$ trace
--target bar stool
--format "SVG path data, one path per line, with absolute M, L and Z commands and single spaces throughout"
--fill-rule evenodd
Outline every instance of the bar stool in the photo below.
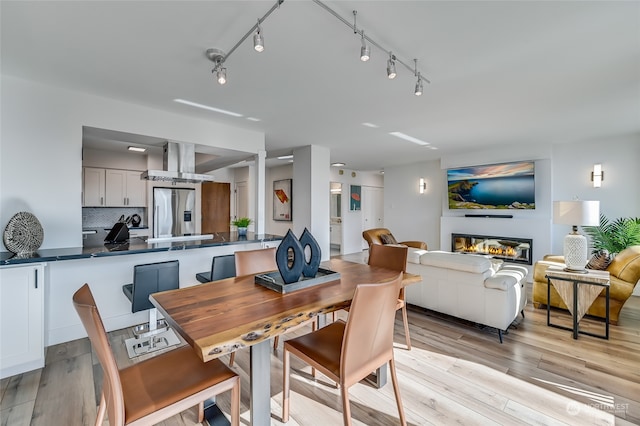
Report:
M 210 271 L 202 272 L 196 274 L 196 278 L 199 282 L 204 283 L 228 278 L 236 276 L 235 263 L 235 258 L 234 254 L 230 254 L 230 255 L 214 256 L 212 260 Z
M 132 314 L 144 310 L 149 310 L 149 320 L 148 324 L 142 324 L 134 328 L 134 334 L 138 337 L 142 337 L 164 331 L 168 328 L 164 320 L 157 321 L 157 310 L 149 300 L 150 294 L 179 288 L 179 260 L 170 261 L 147 264 L 135 265 L 134 268 L 133 284 L 126 284 L 122 287 L 124 295 L 132 302 Z

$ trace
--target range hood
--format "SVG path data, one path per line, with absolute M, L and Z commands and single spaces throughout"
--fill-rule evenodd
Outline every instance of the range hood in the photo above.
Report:
M 147 180 L 186 183 L 200 183 L 214 180 L 213 176 L 205 174 L 199 174 L 195 173 L 195 145 L 188 143 L 167 142 L 164 146 L 163 153 L 163 170 L 147 170 L 141 174 L 141 180 Z

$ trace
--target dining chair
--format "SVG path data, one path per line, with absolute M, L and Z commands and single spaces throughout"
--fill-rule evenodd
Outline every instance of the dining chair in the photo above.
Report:
M 386 245 L 372 244 L 369 248 L 369 256 L 368 265 L 391 269 L 395 271 L 406 272 L 406 268 L 408 251 L 408 247 Z M 396 310 L 402 310 L 402 313 L 407 349 L 411 351 L 411 343 L 409 331 L 405 292 L 404 286 L 400 287 Z
M 106 413 L 111 426 L 131 425 L 151 425 L 162 421 L 198 404 L 199 423 L 203 421 L 204 415 L 203 402 L 225 391 L 231 391 L 231 425 L 239 426 L 240 394 L 240 377 L 217 359 L 204 363 L 195 353 L 191 347 L 186 346 L 166 352 L 119 370 L 100 315 L 95 300 L 87 283 L 73 294 L 73 303 L 93 346 L 103 371 L 103 382 L 101 399 L 95 424 L 101 426 Z
M 348 389 L 352 386 L 368 376 L 371 372 L 389 362 L 389 366 L 401 425 L 406 424 L 397 378 L 393 350 L 393 338 L 397 298 L 402 279 L 402 273 L 395 278 L 386 282 L 371 284 L 360 284 L 356 288 L 347 322 L 339 320 L 311 333 L 285 341 L 283 359 L 283 392 L 282 421 L 286 423 L 289 419 L 290 391 L 290 354 L 294 355 L 340 385 L 343 408 L 343 417 L 344 425 L 351 425 L 350 407 Z
M 276 261 L 276 248 L 268 248 L 264 249 L 259 249 L 234 252 L 235 258 L 235 266 L 236 276 L 252 275 L 266 272 L 270 272 L 278 269 Z M 233 366 L 235 358 L 235 351 L 230 354 L 229 366 Z

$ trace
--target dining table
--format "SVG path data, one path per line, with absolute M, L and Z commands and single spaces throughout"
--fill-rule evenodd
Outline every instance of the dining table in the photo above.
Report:
M 271 417 L 270 401 L 271 397 L 270 376 L 271 339 L 306 321 L 349 306 L 358 284 L 383 282 L 395 278 L 399 272 L 384 268 L 338 259 L 332 259 L 322 263 L 320 267 L 339 273 L 338 279 L 287 293 L 281 293 L 258 284 L 254 275 L 241 276 L 153 294 L 149 297 L 151 302 L 157 308 L 171 327 L 182 336 L 204 363 L 246 347 L 250 347 L 250 423 L 255 426 L 269 425 Z M 402 284 L 406 285 L 421 281 L 421 276 L 404 272 Z M 377 381 L 380 386 L 384 385 L 385 379 Z

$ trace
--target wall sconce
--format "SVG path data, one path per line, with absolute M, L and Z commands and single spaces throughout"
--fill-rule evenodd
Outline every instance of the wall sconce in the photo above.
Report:
M 604 179 L 604 173 L 602 169 L 602 165 L 600 164 L 594 164 L 593 169 L 591 173 L 591 180 L 593 183 L 593 188 L 597 188 L 601 187 L 602 182 Z
M 419 193 L 423 195 L 426 190 L 426 183 L 424 178 L 420 178 L 419 181 Z

